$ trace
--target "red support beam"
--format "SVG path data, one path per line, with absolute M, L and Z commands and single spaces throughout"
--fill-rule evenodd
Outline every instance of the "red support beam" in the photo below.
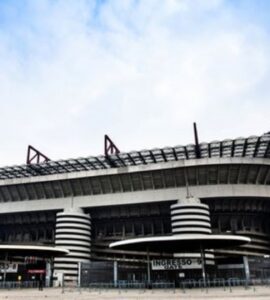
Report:
M 113 142 L 108 135 L 105 135 L 104 138 L 104 155 L 107 156 L 112 154 L 116 154 L 120 153 L 120 150 L 118 148 Z
M 34 146 L 29 145 L 28 148 L 27 153 L 26 164 L 30 165 L 31 164 L 36 164 L 49 161 L 50 159 L 38 150 L 33 147 Z

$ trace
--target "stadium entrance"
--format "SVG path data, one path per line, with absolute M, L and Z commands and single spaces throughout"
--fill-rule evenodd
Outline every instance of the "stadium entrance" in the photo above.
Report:
M 81 287 L 98 287 L 102 286 L 109 287 L 117 287 L 144 288 L 149 285 L 148 276 L 147 263 L 142 264 L 138 264 L 113 261 L 93 261 L 89 263 L 81 263 L 80 270 L 79 283 Z M 187 269 L 178 263 L 183 264 L 183 259 L 160 259 L 151 261 L 151 285 L 160 285 L 166 287 L 180 287 L 181 281 L 193 279 L 200 280 L 202 277 L 201 261 L 190 259 L 185 259 L 187 265 Z M 208 265 L 207 268 L 208 274 L 212 276 L 215 272 L 215 265 Z
M 0 286 L 5 288 L 18 287 L 33 287 L 38 285 L 41 286 L 51 286 L 52 280 L 52 263 L 54 257 L 67 255 L 69 251 L 65 249 L 48 246 L 26 245 L 0 245 Z

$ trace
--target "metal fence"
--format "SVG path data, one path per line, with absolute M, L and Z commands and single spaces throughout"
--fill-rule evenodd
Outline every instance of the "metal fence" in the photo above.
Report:
M 146 281 L 135 281 L 119 280 L 115 282 L 101 282 L 91 283 L 85 288 L 94 289 L 111 289 L 115 288 L 122 289 L 174 289 L 178 288 L 182 289 L 203 288 L 216 288 L 221 287 L 225 288 L 242 287 L 246 288 L 249 287 L 263 285 L 270 287 L 270 278 L 264 279 L 252 279 L 248 281 L 244 279 L 235 277 L 227 279 L 221 278 L 207 279 L 205 283 L 202 278 L 197 280 L 193 279 L 182 280 L 177 283 L 174 281 L 153 281 L 149 283 Z
M 0 282 L 0 289 L 6 289 L 23 288 L 35 288 L 39 287 L 39 282 L 37 281 L 7 281 L 5 282 Z
M 205 283 L 201 278 L 197 280 L 193 279 L 181 280 L 180 282 L 168 281 L 154 281 L 150 282 L 144 281 L 137 281 L 119 280 L 115 282 L 112 281 L 108 282 L 100 282 L 90 283 L 86 286 L 81 289 L 97 290 L 102 290 L 117 289 L 121 290 L 134 289 L 143 289 L 141 290 L 150 289 L 179 289 L 185 291 L 185 290 L 199 288 L 199 289 L 218 288 L 231 289 L 235 287 L 251 288 L 257 286 L 266 286 L 270 288 L 270 278 L 260 279 L 252 279 L 248 281 L 237 277 L 229 278 L 228 279 L 222 278 L 207 279 Z M 39 288 L 39 281 L 7 281 L 5 282 L 0 282 L 0 289 L 30 288 Z M 67 285 L 68 286 L 63 286 L 63 290 L 71 287 Z M 75 288 L 82 288 L 81 287 L 72 287 Z

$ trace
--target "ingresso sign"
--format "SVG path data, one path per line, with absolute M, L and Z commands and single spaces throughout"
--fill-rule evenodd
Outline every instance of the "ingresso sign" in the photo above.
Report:
M 201 263 L 201 259 L 197 258 L 176 258 L 174 259 L 164 259 L 152 260 L 152 270 L 172 270 L 191 269 L 201 269 L 202 267 Z

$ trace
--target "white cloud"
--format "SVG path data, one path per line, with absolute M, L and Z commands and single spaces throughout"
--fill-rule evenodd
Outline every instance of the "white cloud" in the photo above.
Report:
M 32 144 L 54 159 L 89 155 L 102 153 L 103 134 L 108 133 L 121 149 L 128 150 L 163 146 L 192 142 L 192 122 L 197 120 L 203 140 L 220 139 L 242 135 L 260 134 L 268 130 L 269 94 L 268 80 L 269 74 L 269 45 L 267 31 L 258 23 L 246 23 L 237 16 L 242 12 L 233 10 L 224 1 L 212 0 L 180 1 L 107 1 L 98 9 L 92 1 L 44 1 L 28 1 L 30 15 L 10 30 L 0 31 L 0 95 L 1 125 L 0 165 L 23 163 L 27 144 Z

